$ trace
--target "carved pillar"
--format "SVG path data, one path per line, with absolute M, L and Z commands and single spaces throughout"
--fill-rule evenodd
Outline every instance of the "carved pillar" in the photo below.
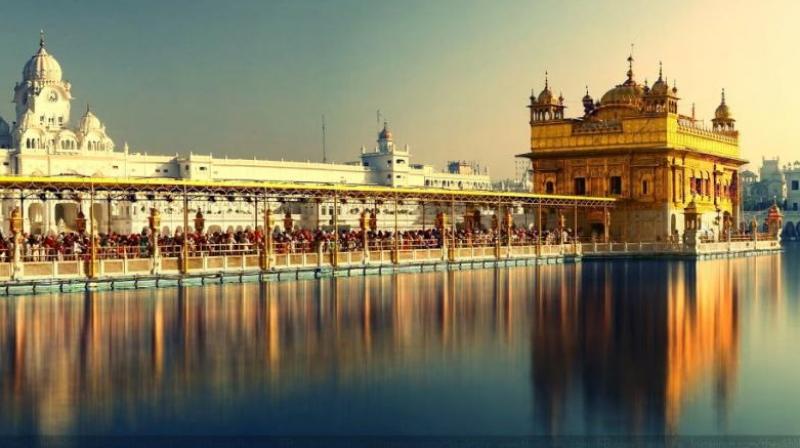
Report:
M 338 205 L 339 201 L 337 192 L 334 190 L 333 201 L 333 244 L 331 254 L 331 266 L 336 267 L 338 263 L 338 253 L 339 249 L 338 245 L 339 241 L 338 228 Z
M 542 209 L 542 205 L 540 201 L 537 207 L 537 233 L 536 244 L 537 256 L 541 255 L 541 246 L 543 238 L 543 225 L 542 218 L 543 220 Z
M 507 205 L 505 213 L 505 226 L 507 241 L 507 256 L 510 257 L 512 248 L 512 235 L 513 219 L 513 215 L 511 209 L 511 205 Z
M 89 241 L 89 253 L 87 275 L 90 278 L 96 278 L 98 270 L 97 249 L 97 224 L 94 212 L 95 204 L 95 197 L 93 187 L 90 194 L 89 217 L 89 223 L 90 227 L 89 230 L 90 234 Z
M 362 261 L 365 265 L 369 260 L 369 250 L 368 227 L 370 219 L 366 208 L 361 211 L 359 222 L 359 227 L 361 231 L 362 235 Z
M 450 215 L 451 219 L 451 239 L 452 243 L 449 248 L 448 255 L 449 262 L 455 261 L 456 257 L 456 228 L 455 205 L 455 201 L 453 198 L 451 201 L 451 211 Z
M 181 251 L 179 259 L 179 271 L 183 274 L 188 274 L 189 242 L 188 244 L 189 229 L 189 202 L 187 193 L 184 189 L 183 206 L 183 230 Z
M 23 238 L 22 234 L 23 228 L 23 218 L 19 207 L 15 207 L 12 211 L 9 218 L 9 227 L 12 234 L 13 247 L 11 277 L 12 280 L 20 280 L 22 276 L 22 250 Z
M 265 202 L 264 221 L 263 228 L 264 226 L 263 241 L 263 250 L 261 251 L 260 266 L 262 270 L 267 271 L 271 269 L 272 259 L 272 220 L 270 206 L 268 201 Z
M 399 261 L 400 239 L 398 220 L 398 200 L 395 196 L 394 205 L 394 228 L 393 239 L 394 241 L 392 255 L 392 262 L 396 265 Z
M 148 223 L 150 231 L 151 243 L 152 251 L 151 249 L 152 265 L 151 274 L 155 275 L 161 272 L 161 258 L 160 249 L 158 243 L 158 237 L 161 221 L 160 213 L 154 206 L 150 210 L 150 215 L 148 218 Z
M 435 223 L 436 227 L 439 231 L 440 236 L 441 240 L 442 260 L 447 259 L 448 249 L 449 246 L 446 233 L 447 225 L 447 215 L 443 212 L 439 211 L 436 215 L 436 219 Z
M 578 240 L 579 237 L 578 232 L 578 209 L 577 202 L 576 200 L 573 209 L 573 242 L 576 253 L 577 253 L 579 241 Z
M 107 235 L 110 235 L 112 232 L 112 198 L 110 194 L 107 198 Z

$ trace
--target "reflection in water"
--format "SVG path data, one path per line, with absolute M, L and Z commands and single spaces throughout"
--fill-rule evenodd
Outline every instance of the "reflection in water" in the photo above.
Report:
M 784 292 L 781 256 L 708 262 L 586 262 L 579 265 L 431 273 L 145 291 L 125 291 L 4 299 L 0 305 L 0 391 L 1 433 L 152 433 L 222 431 L 268 433 L 384 431 L 388 433 L 492 433 L 679 433 L 686 400 L 702 390 L 712 395 L 717 417 L 723 426 L 735 396 L 740 355 L 740 309 L 743 299 L 777 315 Z M 495 423 L 492 416 L 505 413 L 526 418 Z M 346 416 L 333 422 L 320 418 L 344 411 Z M 426 397 L 426 390 L 441 398 L 433 402 Z M 497 399 L 505 393 L 522 401 Z M 367 410 L 361 415 L 355 404 L 361 402 Z M 428 420 L 425 415 L 449 417 Z
M 732 276 L 732 261 L 708 263 L 671 263 L 656 271 L 651 263 L 623 263 L 619 264 L 587 263 L 575 270 L 582 281 L 562 275 L 539 278 L 532 331 L 532 377 L 537 411 L 547 432 L 563 433 L 569 405 L 583 407 L 585 425 L 590 433 L 610 429 L 616 433 L 673 433 L 676 429 L 683 400 L 689 396 L 696 382 L 711 376 L 715 382 L 714 389 L 723 412 L 735 378 L 738 349 L 738 295 Z M 570 393 L 581 393 L 581 397 L 569 397 Z

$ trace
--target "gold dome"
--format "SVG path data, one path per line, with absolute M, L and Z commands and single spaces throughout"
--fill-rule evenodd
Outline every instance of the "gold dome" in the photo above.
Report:
M 557 101 L 554 97 L 551 90 L 547 87 L 539 93 L 537 100 L 538 105 L 558 105 Z
M 715 113 L 715 118 L 717 119 L 726 120 L 731 119 L 731 114 L 728 106 L 725 101 L 725 93 L 723 88 L 722 92 L 721 101 L 720 105 L 716 108 Z
M 559 101 L 554 96 L 549 86 L 548 72 L 545 72 L 545 85 L 543 90 L 539 94 L 536 101 L 538 106 L 559 105 Z
M 663 77 L 662 65 L 659 61 L 659 76 L 656 82 L 655 82 L 650 90 L 650 94 L 657 96 L 666 96 L 669 92 L 669 87 L 667 81 Z
M 627 72 L 627 78 L 624 83 L 616 86 L 604 94 L 600 99 L 601 106 L 613 106 L 640 107 L 644 90 L 642 86 L 635 82 L 633 71 L 633 58 L 632 55 L 628 57 L 629 68 Z
M 625 106 L 633 106 L 638 107 L 641 103 L 642 98 L 644 91 L 640 85 L 634 83 L 632 84 L 624 84 L 618 85 L 605 93 L 601 98 L 600 102 L 602 106 L 618 105 Z
M 715 118 L 722 119 L 729 119 L 730 117 L 730 112 L 728 106 L 725 104 L 720 104 L 717 108 L 715 112 Z

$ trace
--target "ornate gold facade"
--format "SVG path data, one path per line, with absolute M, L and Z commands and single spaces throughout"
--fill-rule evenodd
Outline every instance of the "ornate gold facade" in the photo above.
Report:
M 653 241 L 679 238 L 683 231 L 683 209 L 694 199 L 701 214 L 701 232 L 708 237 L 718 236 L 738 222 L 739 193 L 738 168 L 747 162 L 740 157 L 737 132 L 723 93 L 710 128 L 695 118 L 693 109 L 691 117 L 678 113 L 678 89 L 669 86 L 660 69 L 658 79 L 652 86 L 641 85 L 634 79 L 633 58 L 629 57 L 627 79 L 604 94 L 600 101 L 594 101 L 587 91 L 583 99 L 584 115 L 578 118 L 565 118 L 563 97 L 554 98 L 547 79 L 543 92 L 530 98 L 531 152 L 519 156 L 532 160 L 534 193 L 616 197 L 622 200 L 612 213 L 610 231 L 611 239 L 630 241 Z M 579 216 L 578 232 L 581 236 L 602 235 L 604 223 L 593 220 L 591 216 Z

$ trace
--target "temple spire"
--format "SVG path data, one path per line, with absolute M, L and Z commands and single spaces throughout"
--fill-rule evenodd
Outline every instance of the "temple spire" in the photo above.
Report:
M 631 46 L 631 50 L 628 58 L 627 59 L 629 65 L 629 69 L 627 73 L 628 81 L 633 81 L 633 63 L 634 59 L 633 54 L 634 45 L 632 42 Z
M 722 88 L 721 93 L 721 105 L 725 105 L 725 90 L 726 89 Z
M 547 72 L 546 70 L 545 75 L 545 88 L 543 89 L 548 90 L 549 88 L 548 71 Z

